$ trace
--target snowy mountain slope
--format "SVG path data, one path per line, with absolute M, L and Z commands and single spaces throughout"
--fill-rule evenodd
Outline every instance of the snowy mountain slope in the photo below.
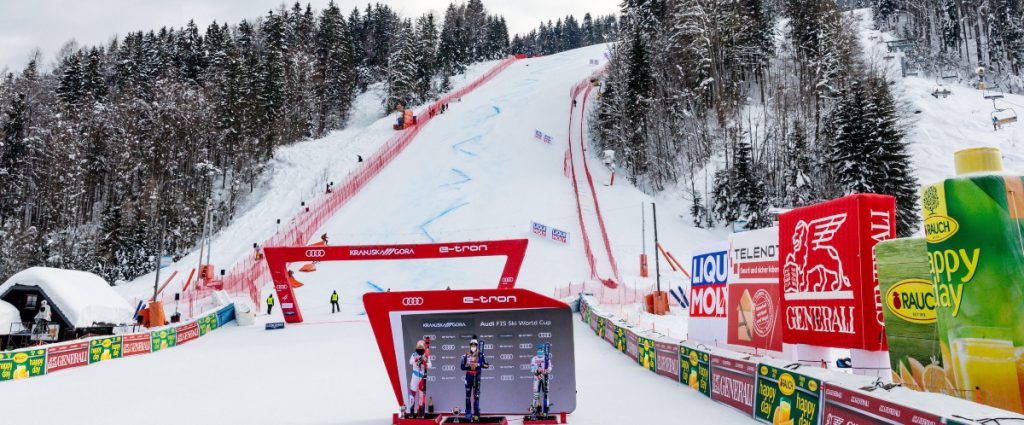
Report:
M 212 337 L 196 340 L 174 350 L 81 368 L 0 387 L 0 398 L 23 407 L 9 416 L 16 423 L 83 423 L 81 412 L 99 407 L 118 412 L 119 418 L 146 417 L 149 423 L 303 423 L 384 424 L 397 409 L 361 305 L 360 294 L 374 290 L 485 287 L 496 286 L 502 258 L 500 259 L 320 263 L 316 272 L 295 274 L 306 285 L 295 291 L 307 322 L 270 333 L 261 329 L 264 322 L 281 320 L 280 313 L 260 317 L 255 328 L 225 327 Z M 563 173 L 570 86 L 592 73 L 588 59 L 602 57 L 605 46 L 595 46 L 546 57 L 520 61 L 425 126 L 415 142 L 323 227 L 333 244 L 398 243 L 513 238 L 531 238 L 519 285 L 545 294 L 565 284 L 590 278 L 580 241 L 578 220 L 570 182 Z M 579 424 L 611 424 L 659 421 L 675 417 L 677 409 L 700 411 L 717 423 L 752 423 L 751 419 L 708 400 L 696 392 L 642 370 L 576 322 L 578 409 L 569 420 Z M 317 174 L 288 174 L 315 167 L 342 173 L 355 152 L 364 152 L 389 135 L 388 120 L 379 121 L 363 130 L 296 146 L 259 199 L 214 241 L 214 262 L 221 265 L 248 254 L 258 232 L 272 231 L 276 214 L 296 208 L 286 203 L 302 198 L 293 192 L 304 183 L 316 187 Z M 639 204 L 652 199 L 621 181 L 608 188 L 598 158 L 588 158 L 612 244 L 628 283 L 637 281 L 640 225 Z M 689 227 L 669 201 L 660 216 L 660 235 L 677 257 L 686 258 L 688 245 L 721 236 Z M 163 384 L 162 398 L 173 407 L 154 416 L 152 392 L 126 390 L 113 399 L 94 387 L 137 388 L 141 377 Z M 565 245 L 529 236 L 531 220 L 570 231 L 570 243 Z M 147 293 L 152 275 L 120 288 L 127 295 Z M 335 288 L 341 294 L 344 313 L 331 316 L 327 297 Z M 55 399 L 36 396 L 42 392 L 55 395 L 63 409 L 37 415 Z M 532 138 L 535 128 L 555 136 L 551 146 Z M 187 273 L 195 257 L 175 266 Z
M 977 89 L 977 77 L 941 83 L 952 92 L 947 98 L 935 98 L 930 94 L 941 81 L 934 76 L 924 75 L 903 77 L 900 67 L 901 53 L 895 52 L 892 59 L 885 59 L 887 52 L 885 41 L 895 39 L 892 35 L 874 29 L 870 9 L 861 9 L 854 12 L 860 23 L 860 39 L 869 64 L 885 70 L 890 80 L 894 81 L 897 95 L 908 103 L 912 112 L 913 130 L 908 134 L 917 178 L 921 184 L 936 182 L 954 175 L 953 152 L 967 148 L 984 146 L 1001 148 L 1004 159 L 1004 165 L 1009 172 L 1024 173 L 1024 120 L 1004 126 L 997 131 L 993 130 L 991 115 L 994 109 L 993 101 L 983 98 L 983 92 Z M 995 101 L 995 108 L 1014 108 L 1017 114 L 1024 114 L 1024 96 L 1004 93 L 1004 98 Z
M 302 208 L 301 203 L 310 201 L 323 192 L 329 181 L 339 185 L 343 178 L 358 167 L 357 155 L 367 158 L 395 133 L 392 129 L 393 115 L 381 117 L 383 86 L 375 86 L 357 98 L 348 127 L 320 139 L 310 140 L 279 148 L 276 152 L 263 183 L 252 192 L 235 212 L 232 223 L 213 236 L 211 262 L 219 269 L 230 269 L 234 263 L 253 254 L 252 244 L 266 239 L 278 230 L 277 219 L 283 225 Z M 178 275 L 165 291 L 174 291 L 182 286 L 189 273 L 199 262 L 197 249 L 160 273 L 164 281 L 173 271 L 178 271 Z M 152 295 L 153 274 L 149 273 L 115 288 L 131 301 Z M 493 66 L 495 62 L 484 62 L 473 65 L 466 73 L 452 78 L 453 88 L 475 79 Z

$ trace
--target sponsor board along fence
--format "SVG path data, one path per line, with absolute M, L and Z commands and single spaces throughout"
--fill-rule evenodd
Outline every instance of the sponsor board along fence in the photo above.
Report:
M 939 414 L 926 411 L 929 406 L 940 406 L 950 402 L 969 403 L 939 395 L 909 391 L 902 392 L 898 401 L 882 387 L 870 387 L 872 392 L 850 387 L 849 375 L 805 366 L 793 365 L 763 357 L 750 356 L 682 341 L 672 341 L 648 331 L 636 330 L 623 321 L 601 310 L 594 297 L 579 295 L 580 317 L 595 333 L 621 352 L 630 356 L 639 366 L 692 388 L 713 401 L 732 408 L 757 421 L 774 425 L 850 425 L 879 424 L 952 425 L 986 423 L 1003 419 L 1024 420 L 1019 415 L 971 402 L 968 415 Z M 913 402 L 908 401 L 907 396 L 913 396 Z

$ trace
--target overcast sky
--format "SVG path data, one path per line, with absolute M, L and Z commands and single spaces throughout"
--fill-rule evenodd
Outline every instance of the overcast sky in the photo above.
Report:
M 254 18 L 283 3 L 280 0 L 0 0 L 0 68 L 21 69 L 34 49 L 39 48 L 44 56 L 43 65 L 49 66 L 59 48 L 72 38 L 84 46 L 108 42 L 114 34 L 121 35 L 131 31 L 157 29 L 162 26 L 182 27 L 192 18 L 202 30 L 212 21 L 236 23 L 243 18 Z M 620 0 L 483 0 L 488 12 L 505 16 L 511 34 L 529 31 L 541 21 L 572 14 L 581 19 L 583 14 L 601 15 L 617 12 Z M 374 0 L 389 5 L 402 16 L 413 17 L 428 11 L 436 11 L 440 16 L 450 0 Z M 346 14 L 355 6 L 365 8 L 366 0 L 335 0 Z M 302 0 L 318 10 L 327 4 L 329 0 Z

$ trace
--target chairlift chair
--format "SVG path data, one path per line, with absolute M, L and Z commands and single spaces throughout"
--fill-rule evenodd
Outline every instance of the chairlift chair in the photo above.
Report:
M 1008 107 L 1006 108 L 998 108 L 991 112 L 992 121 L 995 127 L 1001 127 L 1004 125 L 1015 123 L 1018 121 L 1018 116 L 1014 109 Z
M 999 85 L 994 84 L 983 88 L 983 96 L 985 99 L 992 100 L 1001 99 L 1005 96 L 1003 94 L 999 89 Z

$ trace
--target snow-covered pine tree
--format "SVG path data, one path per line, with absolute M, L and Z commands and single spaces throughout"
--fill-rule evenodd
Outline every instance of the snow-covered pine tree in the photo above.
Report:
M 896 230 L 899 237 L 909 237 L 917 230 L 920 216 L 918 206 L 918 181 L 914 176 L 911 158 L 896 105 L 888 84 L 882 76 L 870 79 L 869 95 L 874 111 L 868 124 L 872 127 L 872 141 L 876 144 L 873 148 L 876 161 L 870 164 L 872 179 L 876 181 L 876 192 L 896 197 Z
M 437 73 L 437 60 L 438 32 L 433 13 L 428 13 L 417 19 L 415 35 L 415 41 L 417 94 L 420 99 L 426 100 L 432 98 L 435 93 L 433 82 L 434 77 Z
M 814 173 L 814 161 L 806 130 L 803 123 L 798 120 L 792 123 L 791 129 L 785 148 L 784 156 L 785 160 L 783 181 L 785 193 L 783 199 L 784 206 L 794 208 L 812 204 L 815 200 L 811 186 Z
M 466 24 L 464 20 L 462 10 L 453 3 L 446 9 L 443 26 L 441 30 L 437 62 L 443 76 L 448 77 L 462 72 L 468 63 L 466 39 Z
M 418 88 L 416 56 L 414 39 L 415 35 L 411 21 L 407 20 L 401 23 L 400 30 L 395 35 L 392 51 L 388 61 L 387 76 L 387 95 L 384 106 L 387 112 L 394 111 L 397 106 L 410 107 L 420 101 L 417 95 Z
M 318 98 L 318 124 L 316 134 L 321 135 L 330 130 L 341 128 L 348 116 L 355 87 L 356 74 L 350 48 L 352 44 L 344 17 L 334 1 L 321 11 L 314 41 L 316 46 L 316 81 L 318 85 L 316 91 Z

